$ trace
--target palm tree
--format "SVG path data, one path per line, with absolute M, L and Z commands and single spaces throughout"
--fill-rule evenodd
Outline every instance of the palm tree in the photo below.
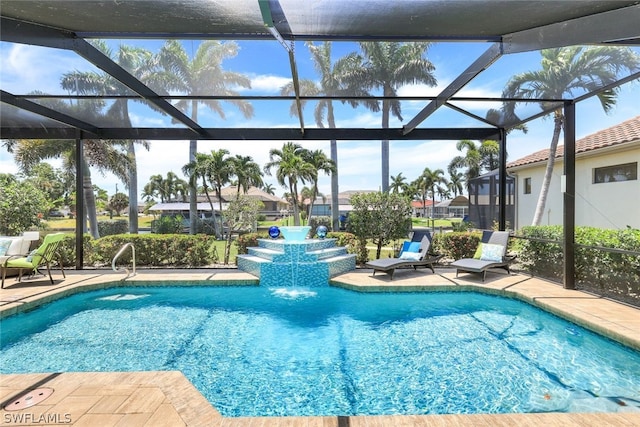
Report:
M 160 174 L 150 176 L 150 182 L 144 186 L 142 197 L 148 199 L 155 197 L 160 197 L 160 201 L 163 203 L 172 201 L 172 197 L 175 197 L 175 200 L 184 199 L 187 188 L 187 183 L 172 172 L 168 172 L 165 180 Z
M 445 182 L 444 177 L 444 171 L 440 169 L 431 170 L 430 168 L 426 167 L 419 178 L 421 184 L 423 197 L 423 210 L 424 208 L 424 200 L 425 194 L 429 193 L 432 198 L 431 213 L 432 213 L 431 217 L 435 219 L 435 195 L 437 191 L 436 187 L 440 184 Z
M 319 194 L 318 188 L 319 172 L 323 172 L 328 175 L 334 173 L 336 169 L 335 163 L 330 159 L 326 155 L 322 150 L 316 150 L 312 151 L 308 150 L 303 150 L 302 154 L 304 161 L 310 165 L 308 178 L 312 185 L 309 209 L 309 214 L 307 218 L 307 225 L 310 225 L 311 221 L 311 214 L 312 214 L 315 201 Z
M 437 81 L 433 73 L 435 69 L 434 65 L 424 56 L 430 46 L 429 42 L 402 43 L 398 42 L 361 42 L 360 47 L 364 56 L 361 64 L 357 64 L 345 79 L 350 85 L 360 87 L 367 91 L 376 88 L 381 89 L 384 97 L 382 104 L 382 128 L 389 128 L 390 113 L 402 121 L 400 101 L 391 98 L 398 96 L 397 89 L 408 84 L 425 84 L 429 86 L 435 86 Z M 389 140 L 383 140 L 381 144 L 382 176 L 382 192 L 389 192 Z
M 455 198 L 463 193 L 464 174 L 457 172 L 454 168 L 454 170 L 448 169 L 449 176 L 448 185 L 449 189 L 453 194 Z
M 461 140 L 457 142 L 456 147 L 458 151 L 462 151 L 466 149 L 466 152 L 464 156 L 457 156 L 452 159 L 449 164 L 448 169 L 451 175 L 458 169 L 465 168 L 464 176 L 464 180 L 466 183 L 468 193 L 469 191 L 471 180 L 479 176 L 482 169 L 482 156 L 477 145 L 472 140 Z
M 126 94 L 129 89 L 112 76 L 106 73 L 86 72 L 75 71 L 64 74 L 61 83 L 63 89 L 81 94 L 116 95 Z M 92 43 L 98 49 L 142 82 L 148 82 L 153 74 L 155 62 L 151 53 L 145 49 L 123 45 L 122 44 L 115 55 L 103 40 L 97 40 Z M 148 150 L 148 142 L 129 140 L 126 147 L 126 152 L 130 159 L 128 163 L 128 178 L 123 182 L 127 185 L 129 192 L 129 233 L 138 233 L 138 204 L 137 195 L 138 191 L 135 143 L 139 143 Z M 107 111 L 107 116 L 119 121 L 121 126 L 128 127 L 132 126 L 129 110 L 129 100 L 125 98 L 117 98 Z
M 238 52 L 238 45 L 234 42 L 222 42 L 215 40 L 208 40 L 201 43 L 195 55 L 191 60 L 180 42 L 176 40 L 169 40 L 161 49 L 158 55 L 161 68 L 165 71 L 161 86 L 171 90 L 191 96 L 210 94 L 225 96 L 239 96 L 238 92 L 232 89 L 234 87 L 251 88 L 250 79 L 242 74 L 225 70 L 221 67 L 223 60 L 235 57 Z M 181 99 L 174 105 L 180 110 L 191 113 L 191 119 L 197 122 L 198 118 L 198 106 L 201 104 L 218 114 L 224 120 L 226 116 L 221 101 L 216 99 Z M 190 189 L 190 234 L 196 234 L 197 188 L 192 185 Z M 246 119 L 253 117 L 253 107 L 249 102 L 239 99 L 227 100 L 238 108 Z M 197 140 L 190 140 L 189 157 L 189 163 L 196 162 Z
M 231 171 L 231 174 L 237 178 L 237 197 L 239 198 L 241 187 L 245 195 L 251 186 L 258 187 L 263 185 L 262 175 L 263 175 L 259 165 L 255 162 L 251 156 L 236 155 L 236 156 L 229 159 Z
M 303 149 L 301 145 L 291 142 L 286 142 L 281 149 L 271 149 L 269 153 L 270 160 L 264 167 L 264 171 L 267 175 L 271 175 L 271 168 L 277 168 L 276 175 L 278 183 L 284 187 L 288 187 L 290 196 L 293 201 L 292 205 L 294 218 L 294 225 L 299 226 L 300 222 L 298 202 L 299 204 L 298 181 L 305 183 L 311 175 L 313 166 L 303 158 Z
M 559 99 L 578 90 L 595 91 L 615 82 L 622 70 L 637 71 L 640 67 L 640 57 L 629 48 L 602 46 L 573 46 L 561 48 L 547 49 L 541 51 L 542 58 L 540 70 L 527 72 L 514 76 L 508 81 L 503 93 L 503 97 L 529 99 L 527 98 Z M 532 225 L 539 225 L 542 219 L 554 166 L 559 137 L 564 125 L 564 116 L 561 108 L 553 110 L 554 129 L 549 151 L 549 155 Z M 604 111 L 608 113 L 616 103 L 618 87 L 599 92 L 597 96 Z M 515 103 L 509 103 L 506 112 L 515 116 Z M 540 107 L 544 109 L 550 106 L 543 102 Z
M 394 193 L 404 193 L 406 189 L 408 184 L 406 182 L 406 177 L 403 176 L 402 172 L 399 173 L 399 174 L 395 176 L 391 176 L 391 181 L 390 190 Z
M 270 195 L 275 195 L 275 188 L 272 184 L 268 183 L 263 185 L 262 190 L 266 193 Z
M 109 171 L 125 183 L 128 179 L 126 171 L 131 159 L 118 149 L 121 141 L 84 139 L 83 144 L 83 159 L 76 159 L 76 153 L 75 140 L 14 140 L 6 143 L 7 150 L 12 153 L 18 166 L 26 173 L 32 168 L 44 160 L 56 158 L 62 159 L 63 176 L 75 177 L 75 170 L 81 167 L 83 175 L 83 196 L 85 203 L 86 216 L 89 220 L 89 229 L 93 238 L 99 238 L 95 197 L 91 175 L 90 165 L 103 173 Z M 112 119 L 102 116 L 101 111 L 104 106 L 103 101 L 89 100 L 83 100 L 71 105 L 60 101 L 46 100 L 42 103 L 52 109 L 74 115 L 89 122 L 94 121 L 108 124 Z M 85 217 L 83 212 L 76 213 Z
M 349 71 L 353 69 L 358 61 L 358 56 L 354 53 L 349 54 L 332 64 L 331 55 L 331 43 L 327 42 L 317 45 L 311 42 L 305 43 L 310 52 L 314 67 L 320 78 L 320 82 L 304 79 L 300 80 L 300 93 L 305 96 L 324 95 L 329 97 L 344 95 L 366 95 L 366 92 L 358 87 L 346 87 L 343 81 L 343 76 Z M 337 147 L 337 141 L 333 138 L 330 142 L 330 157 L 335 167 L 331 177 L 331 202 L 332 224 L 334 231 L 339 229 L 339 216 L 338 199 L 339 189 Z M 333 100 L 324 98 L 317 102 L 314 112 L 314 116 L 317 126 L 323 128 L 325 124 L 325 118 L 329 128 L 336 128 Z M 290 95 L 294 93 L 293 82 L 290 82 L 281 88 L 281 95 Z M 291 115 L 299 115 L 294 101 L 290 110 Z M 376 101 L 367 105 L 374 111 L 378 111 Z M 358 104 L 354 101 L 348 101 L 353 107 Z M 302 109 L 306 105 L 306 101 L 301 101 Z

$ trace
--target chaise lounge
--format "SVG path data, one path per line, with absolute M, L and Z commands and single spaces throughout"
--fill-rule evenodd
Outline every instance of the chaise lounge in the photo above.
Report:
M 367 262 L 364 266 L 373 269 L 373 276 L 377 271 L 386 272 L 392 281 L 395 270 L 402 267 L 413 267 L 415 271 L 419 266 L 424 266 L 430 268 L 434 274 L 435 272 L 433 265 L 443 256 L 430 253 L 432 237 L 429 232 L 425 232 L 418 235 L 414 233 L 413 237 L 415 240 L 418 236 L 422 236 L 420 242 L 405 242 L 406 249 L 405 247 L 398 258 L 383 258 Z M 407 245 L 406 243 L 413 243 L 413 245 Z
M 509 265 L 516 257 L 515 255 L 511 256 L 507 255 L 507 249 L 509 237 L 509 232 L 505 231 L 490 231 L 484 230 L 482 237 L 481 242 L 474 258 L 465 258 L 452 262 L 450 266 L 456 268 L 456 278 L 460 272 L 478 273 L 482 273 L 482 280 L 484 283 L 487 270 L 497 268 L 505 269 L 509 275 Z
M 2 277 L 0 287 L 4 288 L 5 279 L 9 270 L 18 270 L 18 276 L 17 280 L 21 282 L 24 271 L 32 274 L 38 271 L 38 267 L 46 266 L 51 284 L 55 284 L 51 272 L 51 264 L 55 261 L 54 257 L 58 254 L 58 263 L 62 273 L 63 277 L 66 277 L 64 271 L 61 258 L 58 252 L 58 247 L 64 237 L 64 233 L 55 233 L 53 234 L 48 234 L 44 239 L 42 244 L 28 256 L 9 256 L 0 264 L 1 276 Z

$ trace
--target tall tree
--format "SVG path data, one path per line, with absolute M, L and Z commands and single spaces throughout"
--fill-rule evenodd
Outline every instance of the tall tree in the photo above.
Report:
M 572 46 L 567 47 L 541 50 L 541 69 L 516 75 L 509 80 L 503 92 L 503 97 L 512 98 L 525 98 L 560 99 L 577 91 L 593 91 L 604 88 L 618 80 L 619 74 L 624 71 L 637 71 L 640 67 L 640 56 L 628 48 L 604 46 Z M 552 112 L 554 123 L 554 128 L 545 172 L 532 222 L 532 225 L 540 225 L 543 216 L 554 166 L 559 136 L 564 127 L 564 116 L 562 108 L 558 108 Z M 597 97 L 604 111 L 608 113 L 616 103 L 616 96 L 619 89 L 615 87 L 598 93 Z M 515 115 L 515 103 L 510 103 L 505 106 L 507 113 Z M 542 103 L 541 108 L 546 109 L 550 105 Z
M 266 193 L 270 195 L 275 195 L 275 188 L 272 184 L 268 183 L 263 185 L 262 190 Z
M 319 172 L 323 172 L 328 175 L 332 174 L 337 169 L 335 163 L 330 159 L 326 155 L 322 150 L 316 150 L 312 151 L 308 150 L 303 150 L 302 154 L 304 161 L 310 165 L 308 177 L 311 184 L 311 193 L 309 209 L 309 213 L 307 219 L 307 225 L 311 225 L 311 217 L 315 200 L 319 194 L 318 186 L 319 176 Z
M 407 187 L 406 177 L 403 176 L 402 172 L 401 172 L 395 176 L 391 176 L 391 181 L 390 190 L 394 193 L 404 193 Z
M 184 200 L 187 190 L 187 183 L 178 177 L 175 173 L 170 171 L 167 174 L 165 179 L 161 174 L 151 175 L 149 182 L 144 187 L 142 197 L 147 199 L 155 197 L 160 197 L 161 203 L 170 202 L 173 200 Z
M 346 73 L 351 71 L 359 61 L 358 57 L 355 53 L 351 53 L 333 62 L 331 57 L 332 45 L 329 41 L 317 45 L 312 42 L 305 43 L 310 52 L 315 69 L 320 78 L 319 82 L 306 79 L 300 80 L 300 93 L 307 96 L 324 95 L 328 97 L 344 95 L 366 95 L 366 91 L 358 86 L 347 87 L 343 79 Z M 332 225 L 334 230 L 339 230 L 339 216 L 338 197 L 339 191 L 337 141 L 333 138 L 330 142 L 330 158 L 336 167 L 331 175 L 331 203 Z M 314 112 L 314 118 L 317 126 L 321 128 L 325 127 L 325 120 L 329 128 L 336 128 L 333 100 L 322 97 L 316 104 Z M 289 82 L 281 90 L 282 95 L 289 95 L 294 93 L 293 82 Z M 377 101 L 369 101 L 368 106 L 375 111 L 379 110 Z M 293 102 L 290 111 L 291 115 L 298 115 L 297 106 Z M 348 101 L 352 106 L 356 106 L 358 102 Z M 301 101 L 303 109 L 307 101 Z
M 431 217 L 435 219 L 435 195 L 437 191 L 437 186 L 444 182 L 444 171 L 440 169 L 431 170 L 430 168 L 426 167 L 418 179 L 420 183 L 421 192 L 423 197 L 423 212 L 426 195 L 431 195 Z
M 192 60 L 178 40 L 168 40 L 159 53 L 159 63 L 164 72 L 160 80 L 160 86 L 181 94 L 192 96 L 204 95 L 235 96 L 240 95 L 234 88 L 251 88 L 251 83 L 248 77 L 240 73 L 225 70 L 222 66 L 222 62 L 237 55 L 239 48 L 235 42 L 222 42 L 215 40 L 209 40 L 201 43 Z M 217 99 L 181 99 L 174 106 L 185 112 L 190 112 L 191 119 L 198 122 L 198 106 L 202 105 L 216 113 L 224 120 L 226 116 L 222 102 Z M 197 187 L 192 185 L 190 189 L 190 233 L 195 234 L 197 225 L 196 221 L 197 211 Z M 238 99 L 226 100 L 235 106 L 247 119 L 253 117 L 253 107 L 249 102 Z M 189 146 L 189 163 L 196 162 L 197 140 L 192 139 Z
M 64 74 L 61 82 L 63 89 L 81 94 L 95 94 L 107 96 L 127 94 L 130 90 L 122 83 L 107 73 L 73 71 L 69 73 Z M 98 49 L 142 82 L 149 82 L 154 71 L 155 64 L 152 53 L 143 48 L 120 45 L 117 54 L 113 52 L 103 40 L 97 40 L 92 43 Z M 127 140 L 126 145 L 126 152 L 130 159 L 127 170 L 127 179 L 123 181 L 129 190 L 129 233 L 138 233 L 138 199 L 137 166 L 135 148 L 135 143 L 140 143 L 148 150 L 148 142 L 143 141 Z M 132 123 L 129 111 L 129 98 L 118 98 L 109 106 L 106 115 L 120 122 L 120 126 L 131 127 Z
M 6 145 L 9 152 L 14 153 L 14 158 L 20 169 L 28 175 L 30 170 L 41 162 L 50 159 L 62 159 L 62 175 L 75 177 L 75 169 L 81 168 L 83 175 L 83 195 L 85 203 L 86 215 L 89 220 L 89 229 L 93 238 L 99 238 L 97 222 L 96 204 L 92 181 L 90 165 L 102 173 L 109 171 L 125 183 L 128 178 L 126 171 L 131 159 L 118 148 L 121 141 L 84 139 L 83 144 L 84 157 L 80 159 L 76 158 L 75 140 L 14 140 Z M 111 119 L 102 115 L 101 111 L 104 106 L 103 102 L 92 100 L 84 100 L 71 105 L 63 102 L 52 100 L 45 100 L 44 105 L 55 110 L 70 114 L 74 114 L 82 120 L 109 123 Z M 77 215 L 84 217 L 84 212 L 77 212 Z
M 398 89 L 409 84 L 424 84 L 433 87 L 438 83 L 434 74 L 435 66 L 424 57 L 431 44 L 427 42 L 413 42 L 409 43 L 393 42 L 361 42 L 360 46 L 363 56 L 361 64 L 357 64 L 345 79 L 350 86 L 358 86 L 367 91 L 374 89 L 380 89 L 384 98 L 382 102 L 382 128 L 389 128 L 390 113 L 402 121 L 401 108 L 401 102 L 393 98 L 398 96 Z M 381 140 L 381 154 L 382 192 L 389 192 L 389 140 Z
M 269 153 L 270 161 L 264 166 L 264 170 L 267 175 L 271 175 L 271 169 L 276 168 L 276 178 L 279 184 L 289 189 L 289 194 L 293 201 L 292 203 L 294 219 L 294 225 L 299 226 L 300 220 L 298 202 L 299 204 L 298 181 L 304 183 L 309 180 L 311 175 L 313 166 L 304 160 L 303 153 L 304 150 L 301 145 L 291 142 L 286 142 L 281 149 L 271 149 Z
M 460 172 L 454 170 L 448 169 L 449 174 L 448 185 L 449 189 L 455 197 L 463 193 L 464 183 L 464 175 Z
M 466 182 L 467 192 L 468 193 L 471 180 L 479 176 L 482 169 L 482 155 L 476 143 L 470 140 L 459 140 L 456 145 L 457 150 L 460 151 L 466 150 L 465 154 L 454 157 L 450 162 L 448 168 L 450 174 L 456 173 L 458 169 L 464 169 L 464 181 Z
M 237 180 L 237 191 L 236 198 L 239 198 L 241 188 L 244 194 L 246 194 L 251 186 L 258 187 L 263 186 L 263 174 L 259 165 L 255 162 L 251 156 L 235 155 L 237 156 L 229 158 L 230 166 L 230 171 L 231 175 L 235 176 Z

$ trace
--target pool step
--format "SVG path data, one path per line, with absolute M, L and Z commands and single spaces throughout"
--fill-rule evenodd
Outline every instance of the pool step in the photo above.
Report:
M 248 247 L 248 254 L 236 256 L 238 269 L 249 273 L 259 278 L 261 286 L 327 286 L 330 278 L 355 269 L 355 254 L 347 254 L 346 248 L 336 246 L 337 239 L 307 239 L 303 241 L 286 241 L 286 239 L 258 239 L 258 247 Z

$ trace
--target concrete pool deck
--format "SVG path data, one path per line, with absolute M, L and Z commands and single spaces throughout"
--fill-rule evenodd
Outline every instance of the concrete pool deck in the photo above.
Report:
M 114 372 L 108 373 L 0 374 L 1 425 L 146 426 L 320 426 L 324 427 L 438 426 L 640 426 L 640 412 L 572 414 L 560 413 L 532 414 L 392 416 L 267 417 L 259 418 L 224 418 L 180 372 Z M 489 274 L 483 284 L 479 275 L 462 274 L 456 279 L 454 270 L 439 267 L 434 275 L 427 269 L 398 271 L 391 282 L 386 274 L 372 275 L 372 270 L 357 270 L 332 279 L 333 285 L 355 290 L 373 292 L 434 290 L 463 291 L 475 290 L 500 295 L 507 295 L 533 304 L 588 328 L 640 350 L 640 310 L 632 307 L 582 292 L 566 290 L 557 284 L 528 276 L 515 274 L 508 275 L 501 271 Z M 207 269 L 138 270 L 138 275 L 122 282 L 123 274 L 104 270 L 69 271 L 65 280 L 54 270 L 55 285 L 51 285 L 46 276 L 18 283 L 9 278 L 0 292 L 0 317 L 29 310 L 42 304 L 77 292 L 81 289 L 99 289 L 114 285 L 128 286 L 138 282 L 206 282 L 217 285 L 242 282 L 248 285 L 257 284 L 256 277 L 236 270 Z M 3 408 L 11 401 L 37 388 L 54 388 L 54 393 L 41 403 L 19 411 L 7 411 Z

